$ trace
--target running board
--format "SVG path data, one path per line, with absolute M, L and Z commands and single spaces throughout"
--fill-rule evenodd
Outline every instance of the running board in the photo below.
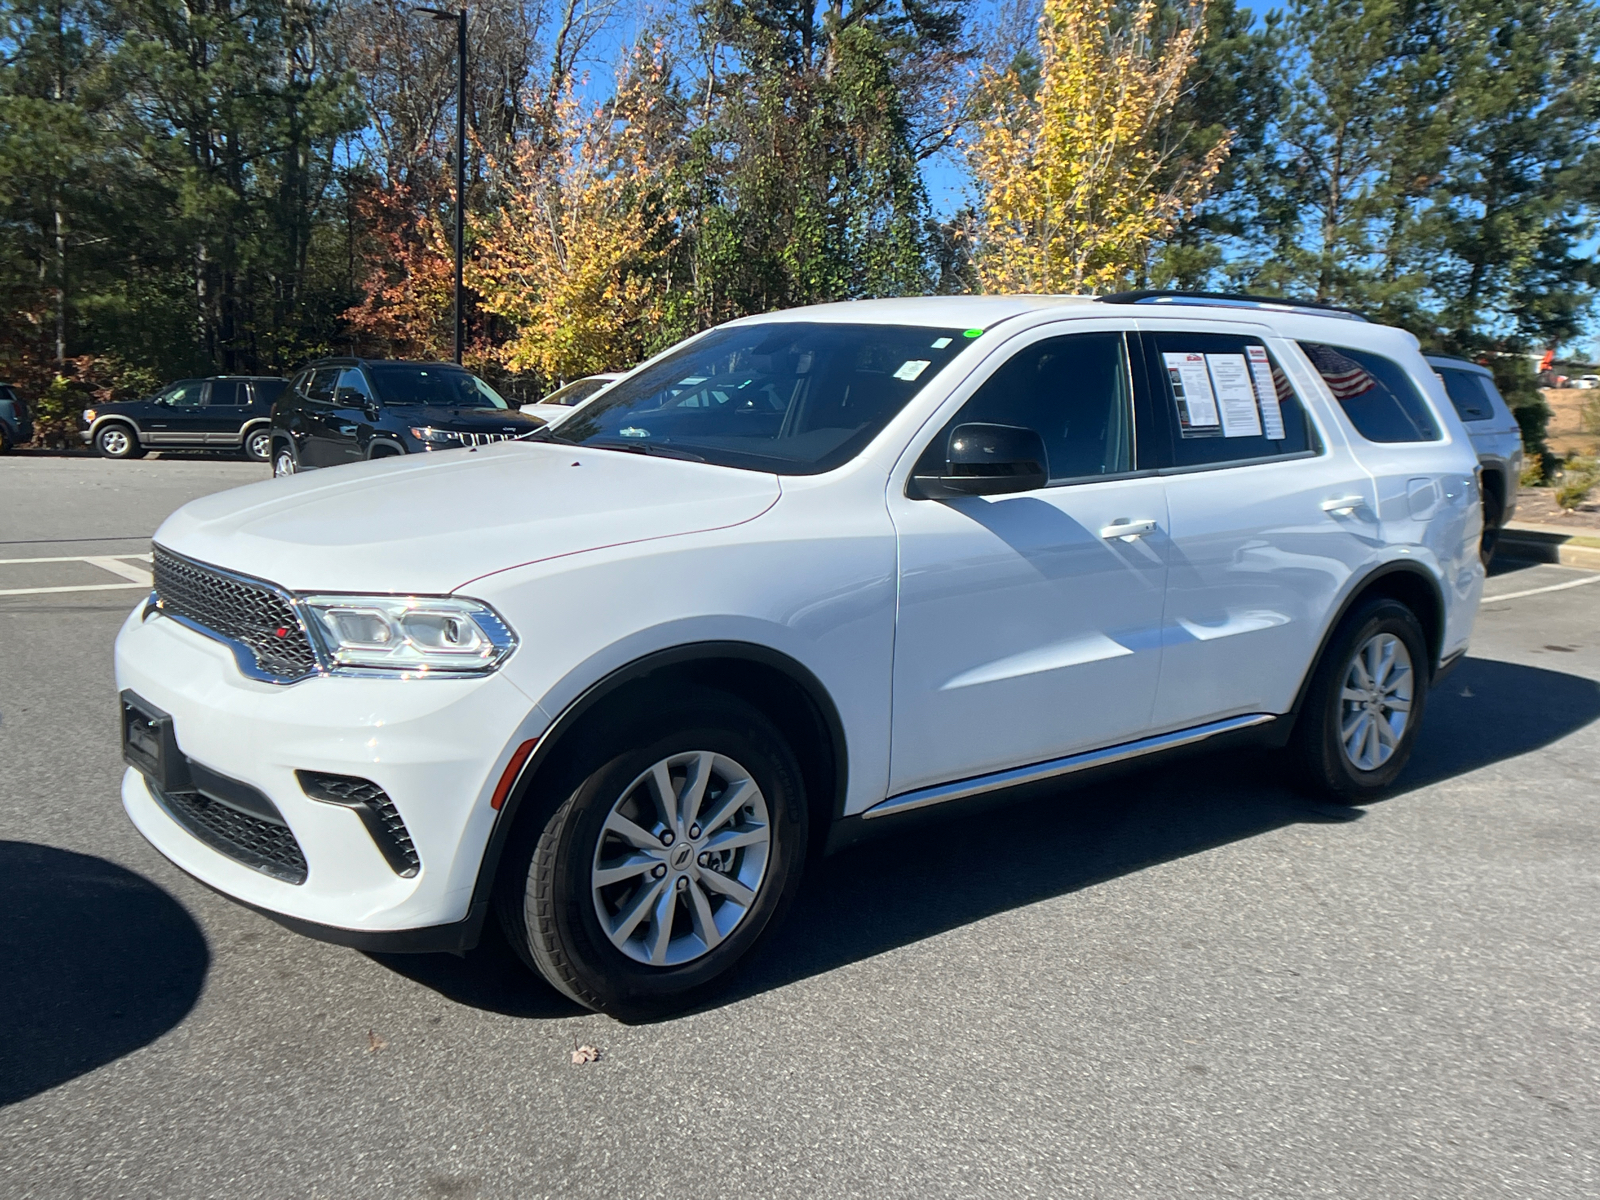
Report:
M 1261 725 L 1276 719 L 1272 714 L 1259 713 L 1229 718 L 1182 730 L 960 781 L 919 789 L 888 798 L 860 814 L 866 819 L 893 815 L 991 791 L 1049 779 L 1203 741 L 1215 736 Z

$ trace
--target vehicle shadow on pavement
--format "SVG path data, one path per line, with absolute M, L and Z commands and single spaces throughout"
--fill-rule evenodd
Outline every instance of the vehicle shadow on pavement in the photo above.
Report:
M 0 840 L 0 1104 L 13 1104 L 95 1069 L 152 1042 L 183 1021 L 200 996 L 211 958 L 199 925 L 176 899 L 152 882 L 106 860 L 33 843 Z
M 1127 773 L 1089 786 L 1036 789 L 1028 799 L 898 832 L 810 865 L 792 914 L 755 959 L 702 1007 L 712 1009 L 1023 906 L 1092 886 L 1128 873 L 1297 823 L 1344 823 L 1361 819 L 1364 809 L 1322 801 L 1293 787 L 1282 755 L 1252 751 L 1198 755 Z M 1600 683 L 1577 676 L 1485 659 L 1467 659 L 1431 694 L 1416 754 L 1391 797 L 1538 749 L 1600 718 Z M 490 922 L 483 945 L 462 958 L 440 955 L 374 955 L 375 960 L 457 1002 L 516 1017 L 553 1018 L 582 1012 L 529 974 Z

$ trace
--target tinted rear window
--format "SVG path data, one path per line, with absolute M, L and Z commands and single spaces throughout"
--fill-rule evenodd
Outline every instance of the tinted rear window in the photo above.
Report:
M 1466 422 L 1489 420 L 1494 416 L 1493 407 L 1484 387 L 1485 377 L 1473 372 L 1442 367 L 1438 372 L 1445 385 L 1447 394 L 1461 419 Z
M 1303 342 L 1299 344 L 1361 436 L 1372 442 L 1387 443 L 1440 440 L 1441 434 L 1420 392 L 1400 365 L 1380 355 L 1362 350 Z

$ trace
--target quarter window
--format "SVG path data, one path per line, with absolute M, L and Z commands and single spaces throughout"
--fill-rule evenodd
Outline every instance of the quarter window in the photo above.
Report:
M 1158 332 L 1146 335 L 1150 373 L 1160 417 L 1170 436 L 1172 466 L 1195 467 L 1297 455 L 1321 449 L 1305 411 L 1282 369 L 1261 339 L 1244 335 L 1185 332 Z
M 986 423 L 1024 427 L 1037 431 L 1046 443 L 1048 476 L 1053 483 L 1087 479 L 1131 471 L 1134 461 L 1132 404 L 1126 342 L 1122 333 L 1086 333 L 1043 340 L 1018 351 L 977 390 L 924 453 L 916 474 L 942 474 L 951 433 L 959 424 Z
M 1304 342 L 1299 344 L 1360 435 L 1371 442 L 1390 443 L 1440 440 L 1441 434 L 1423 398 L 1402 367 L 1391 360 L 1368 351 Z

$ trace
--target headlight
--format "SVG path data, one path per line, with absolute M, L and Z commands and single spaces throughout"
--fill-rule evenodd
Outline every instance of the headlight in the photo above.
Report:
M 422 674 L 460 674 L 493 670 L 515 647 L 518 639 L 491 608 L 474 600 L 438 597 L 358 596 L 309 596 L 302 600 L 331 663 L 338 668 L 375 669 Z
M 414 437 L 428 445 L 440 445 L 463 444 L 467 441 L 459 432 L 428 427 L 411 427 L 409 431 Z
M 91 423 L 97 418 L 97 410 L 90 408 L 83 411 L 83 418 L 87 423 Z

